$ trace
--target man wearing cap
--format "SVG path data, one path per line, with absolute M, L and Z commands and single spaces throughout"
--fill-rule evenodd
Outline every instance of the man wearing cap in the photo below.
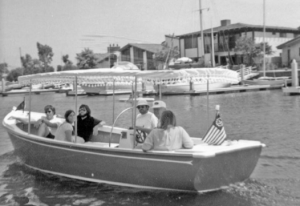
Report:
M 158 100 L 153 102 L 153 107 L 152 107 L 155 115 L 160 121 L 160 119 L 162 112 L 166 110 L 166 106 L 165 102 L 161 101 L 162 100 Z
M 158 121 L 157 117 L 152 113 L 148 111 L 149 109 L 149 105 L 147 101 L 143 99 L 141 100 L 139 100 L 137 104 L 137 109 L 139 110 L 140 114 L 137 115 L 136 120 L 136 127 L 137 129 L 145 132 L 150 133 L 153 128 L 157 127 Z

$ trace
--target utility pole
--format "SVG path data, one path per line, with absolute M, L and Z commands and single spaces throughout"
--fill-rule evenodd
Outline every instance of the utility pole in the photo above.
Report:
M 263 74 L 264 78 L 266 76 L 266 72 L 265 69 L 266 71 L 265 64 L 265 54 L 266 50 L 265 45 L 265 31 L 266 33 L 265 24 L 265 0 L 263 0 Z
M 203 8 L 202 10 L 201 0 L 199 0 L 199 4 L 200 20 L 200 24 L 201 40 L 201 44 L 200 51 L 202 54 L 202 56 L 204 64 L 205 65 L 204 50 L 204 37 L 202 25 L 203 25 L 203 16 L 202 12 Z
M 110 52 L 111 48 L 110 50 L 111 46 L 110 44 L 109 47 L 109 68 L 111 68 L 111 61 L 110 56 L 111 54 Z

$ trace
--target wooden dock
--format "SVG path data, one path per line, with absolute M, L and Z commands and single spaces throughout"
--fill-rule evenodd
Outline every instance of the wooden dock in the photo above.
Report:
M 129 90 L 123 90 L 115 91 L 114 94 L 112 90 L 110 90 L 97 93 L 87 93 L 83 90 L 78 90 L 77 96 L 86 96 L 84 95 L 91 96 L 112 96 L 113 94 L 118 95 L 123 95 L 130 94 L 133 92 Z M 75 96 L 75 92 L 73 91 L 71 91 L 66 93 L 67 96 Z M 143 93 L 143 94 L 147 94 L 150 93 L 152 95 L 156 94 L 155 93 L 155 91 L 146 91 L 144 92 Z
M 237 86 L 226 87 L 228 88 L 223 88 L 213 89 L 209 91 L 209 94 L 216 94 L 237 93 L 245 92 L 260 91 L 279 89 L 282 89 L 282 85 L 271 86 L 269 85 L 235 85 Z M 57 89 L 40 89 L 38 90 L 34 90 L 33 89 L 32 94 L 37 94 L 53 92 L 60 93 L 66 93 L 67 96 L 75 96 L 75 95 L 74 91 Z M 207 94 L 207 90 L 197 90 L 199 91 L 191 90 L 193 91 L 181 92 L 162 92 L 162 95 L 205 95 Z M 1 96 L 6 96 L 16 94 L 29 94 L 29 90 L 11 90 L 13 91 L 4 92 L 0 92 Z M 108 92 L 96 94 L 86 94 L 84 90 L 78 90 L 78 92 L 77 96 L 91 95 L 91 96 L 95 95 L 100 96 L 109 96 L 113 95 L 113 92 Z M 142 93 L 143 96 L 154 96 L 159 94 L 155 91 L 147 91 Z M 116 91 L 114 95 L 132 94 L 128 91 Z
M 271 86 L 269 85 L 238 85 L 236 86 L 230 86 L 232 87 L 213 89 L 209 91 L 210 96 L 212 94 L 217 94 L 236 93 L 248 92 L 257 91 L 261 91 L 277 89 L 281 89 L 282 87 L 282 85 Z M 207 94 L 207 90 L 197 90 L 199 91 L 191 90 L 193 91 L 181 92 L 162 92 L 162 95 L 205 95 Z M 152 93 L 146 93 L 142 94 L 145 96 L 150 95 L 158 95 L 157 91 Z

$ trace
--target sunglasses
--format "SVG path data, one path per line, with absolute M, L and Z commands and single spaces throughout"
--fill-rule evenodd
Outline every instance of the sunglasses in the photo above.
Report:
M 45 112 L 47 113 L 51 113 L 53 111 L 49 110 L 47 111 Z
M 141 106 L 137 106 L 138 109 L 145 108 L 147 108 L 147 106 L 145 105 Z

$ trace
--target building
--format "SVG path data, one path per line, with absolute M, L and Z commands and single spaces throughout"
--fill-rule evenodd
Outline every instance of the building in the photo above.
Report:
M 213 33 L 214 43 L 214 57 L 216 64 L 222 65 L 226 65 L 228 60 L 225 59 L 230 57 L 229 61 L 233 64 L 248 63 L 244 61 L 249 61 L 241 54 L 234 52 L 235 44 L 236 40 L 242 36 L 251 37 L 257 43 L 263 42 L 263 25 L 252 25 L 248 24 L 240 23 L 231 24 L 231 20 L 222 20 L 220 26 L 212 29 Z M 199 31 L 186 34 L 178 35 L 174 38 L 171 36 L 165 36 L 167 42 L 172 42 L 173 45 L 179 45 L 180 55 L 182 57 L 187 57 L 191 58 L 196 62 L 203 61 L 203 55 L 205 63 L 211 62 L 212 58 L 211 51 L 212 46 L 211 45 L 211 29 L 207 29 L 203 31 L 204 35 L 204 55 L 201 49 L 201 32 Z M 282 44 L 296 37 L 300 34 L 300 30 L 296 28 L 280 27 L 270 26 L 266 26 L 265 38 L 265 42 L 272 46 L 272 50 L 276 52 L 272 56 L 280 56 L 280 50 L 277 50 L 277 46 Z
M 107 53 L 96 53 L 94 54 L 97 60 L 97 63 L 96 68 L 111 68 L 117 60 L 119 55 L 120 55 L 120 48 L 117 43 L 116 45 L 112 44 L 114 45 L 109 45 L 109 47 L 107 47 Z
M 133 63 L 138 66 L 141 70 L 155 70 L 156 68 L 154 60 L 154 54 L 159 51 L 162 47 L 161 44 L 145 44 L 133 43 L 129 43 L 120 49 L 121 61 L 128 61 Z
M 290 66 L 291 61 L 294 59 L 296 60 L 299 65 L 300 63 L 300 36 L 297 37 L 291 40 L 277 46 L 277 49 L 281 49 L 282 51 L 281 55 L 282 63 L 283 66 Z

